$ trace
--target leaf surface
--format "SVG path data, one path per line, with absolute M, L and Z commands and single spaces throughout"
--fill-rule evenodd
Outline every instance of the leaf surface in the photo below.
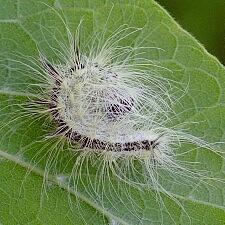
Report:
M 178 96 L 183 96 L 178 104 L 174 107 L 177 117 L 173 124 L 186 123 L 191 132 L 209 142 L 224 142 L 225 121 L 224 93 L 225 87 L 225 70 L 218 60 L 212 56 L 189 34 L 180 27 L 168 14 L 165 10 L 152 0 L 138 1 L 108 1 L 99 0 L 89 1 L 77 0 L 73 1 L 67 0 L 48 1 L 40 2 L 27 0 L 11 1 L 0 0 L 1 9 L 0 18 L 0 123 L 1 127 L 0 132 L 0 172 L 0 224 L 86 224 L 109 224 L 113 220 L 117 221 L 122 224 L 178 224 L 215 225 L 224 224 L 225 218 L 224 185 L 213 180 L 204 183 L 200 181 L 190 187 L 177 183 L 165 182 L 166 188 L 175 199 L 162 194 L 163 206 L 156 200 L 153 190 L 142 190 L 132 187 L 128 190 L 113 179 L 106 183 L 100 182 L 98 192 L 94 191 L 90 185 L 89 179 L 96 183 L 94 171 L 85 170 L 81 176 L 87 178 L 73 186 L 68 186 L 68 181 L 62 174 L 69 174 L 73 168 L 74 156 L 71 152 L 63 151 L 45 151 L 55 144 L 37 139 L 47 135 L 53 130 L 47 126 L 46 118 L 30 118 L 25 120 L 21 117 L 14 121 L 8 122 L 18 111 L 22 103 L 26 102 L 31 88 L 30 84 L 36 83 L 33 76 L 27 76 L 22 65 L 12 60 L 12 53 L 20 54 L 20 59 L 29 56 L 39 60 L 37 45 L 51 58 L 57 57 L 57 52 L 52 48 L 58 46 L 60 42 L 66 41 L 66 33 L 65 26 L 57 13 L 63 12 L 62 16 L 66 18 L 71 30 L 75 31 L 81 19 L 85 31 L 90 34 L 103 31 L 107 20 L 107 36 L 123 24 L 133 27 L 142 28 L 142 30 L 121 41 L 121 45 L 141 46 L 146 47 L 144 57 L 149 59 L 170 70 L 171 72 L 159 70 L 159 74 L 172 80 Z M 204 149 L 196 149 L 185 155 L 181 160 L 201 162 L 201 168 L 210 172 L 212 176 L 224 179 L 224 159 L 219 155 Z M 186 145 L 178 149 L 178 153 L 184 152 L 193 147 Z M 47 184 L 42 179 L 47 178 Z

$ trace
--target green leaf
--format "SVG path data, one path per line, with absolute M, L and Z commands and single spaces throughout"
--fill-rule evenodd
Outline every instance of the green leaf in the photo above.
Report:
M 173 124 L 186 123 L 194 135 L 200 137 L 209 142 L 224 142 L 225 121 L 224 93 L 225 87 L 225 69 L 216 58 L 212 56 L 189 34 L 185 31 L 169 16 L 165 10 L 152 0 L 135 1 L 71 0 L 44 1 L 45 4 L 32 0 L 21 0 L 16 2 L 11 0 L 0 0 L 1 9 L 0 16 L 0 124 L 0 168 L 0 224 L 67 224 L 108 224 L 116 221 L 122 224 L 178 224 L 215 225 L 224 224 L 225 216 L 224 187 L 223 183 L 212 180 L 205 182 L 200 181 L 187 186 L 181 182 L 173 183 L 165 180 L 164 187 L 171 195 L 160 194 L 164 204 L 160 204 L 154 191 L 150 189 L 141 190 L 121 184 L 112 177 L 106 182 L 95 178 L 95 169 L 91 168 L 93 163 L 84 161 L 84 168 L 79 172 L 82 179 L 78 179 L 76 184 L 71 183 L 66 175 L 71 173 L 76 157 L 73 152 L 65 151 L 58 146 L 58 151 L 52 148 L 57 142 L 40 141 L 40 137 L 44 137 L 53 131 L 54 127 L 49 127 L 49 121 L 42 117 L 27 117 L 18 114 L 22 104 L 27 102 L 32 84 L 36 82 L 35 77 L 28 76 L 22 64 L 14 61 L 23 59 L 32 66 L 32 62 L 26 61 L 29 55 L 38 61 L 37 43 L 48 58 L 58 57 L 53 48 L 57 49 L 58 44 L 66 39 L 66 32 L 65 27 L 57 12 L 62 13 L 66 19 L 71 30 L 75 31 L 82 17 L 85 32 L 89 34 L 103 31 L 107 19 L 107 36 L 125 23 L 131 27 L 144 28 L 126 39 L 121 41 L 121 45 L 145 46 L 145 57 L 167 68 L 173 72 L 157 71 L 163 76 L 172 80 L 178 96 L 183 96 L 174 108 L 177 116 Z M 196 149 L 181 157 L 182 160 L 199 163 L 200 167 L 210 172 L 212 177 L 224 179 L 224 160 L 222 156 L 205 149 Z M 182 145 L 178 153 L 184 152 L 194 146 Z M 98 189 L 94 190 L 90 183 L 99 183 Z

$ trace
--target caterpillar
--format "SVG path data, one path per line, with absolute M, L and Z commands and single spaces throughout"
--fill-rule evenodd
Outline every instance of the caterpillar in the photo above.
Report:
M 55 86 L 52 91 L 51 100 L 49 103 L 49 107 L 54 118 L 57 122 L 59 127 L 57 134 L 63 133 L 72 141 L 79 142 L 82 148 L 86 148 L 97 149 L 105 151 L 113 151 L 120 152 L 146 150 L 144 151 L 149 151 L 159 145 L 159 136 L 154 140 L 148 140 L 144 132 L 139 134 L 140 141 L 135 133 L 131 139 L 126 137 L 130 135 L 122 131 L 116 130 L 118 138 L 116 136 L 113 144 L 104 140 L 104 136 L 108 136 L 107 139 L 111 139 L 110 134 L 106 134 L 106 132 L 110 132 L 108 127 L 104 130 L 101 131 L 101 127 L 93 133 L 100 133 L 103 137 L 99 135 L 99 139 L 95 137 L 91 138 L 81 134 L 88 127 L 92 126 L 94 122 L 101 124 L 101 120 L 107 125 L 114 127 L 122 120 L 130 119 L 123 115 L 125 114 L 129 114 L 134 108 L 134 97 L 125 93 L 133 88 L 126 87 L 126 80 L 122 81 L 118 81 L 118 78 L 121 74 L 115 72 L 111 69 L 108 70 L 94 62 L 80 62 L 80 53 L 76 51 L 76 55 L 74 60 L 75 64 L 69 71 L 57 69 L 52 65 L 44 61 L 42 62 L 45 69 L 55 80 Z M 90 99 L 90 108 L 85 108 L 83 114 L 79 118 L 81 121 L 76 121 L 76 115 L 81 109 L 80 105 L 82 104 L 83 95 L 86 95 L 85 86 L 90 86 L 94 91 L 85 97 L 84 102 L 88 102 Z M 75 130 L 67 124 L 81 124 L 80 125 L 80 132 Z M 82 118 L 86 120 L 85 116 L 90 118 L 90 122 L 87 117 L 88 124 L 82 123 Z M 120 82 L 120 89 L 115 91 L 117 82 Z M 67 123 L 68 115 L 74 114 L 74 116 L 69 118 L 70 121 Z M 94 90 L 94 85 L 99 85 L 98 89 Z M 81 90 L 77 90 L 76 86 L 81 86 Z M 136 92 L 143 92 L 141 89 L 140 90 L 136 90 Z M 137 105 L 139 100 L 135 100 Z M 126 142 L 126 138 L 131 141 Z M 119 138 L 122 142 L 118 142 Z M 85 79 L 87 78 L 89 83 Z

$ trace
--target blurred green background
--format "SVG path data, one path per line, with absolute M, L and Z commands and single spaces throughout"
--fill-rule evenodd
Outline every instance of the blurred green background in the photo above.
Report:
M 157 0 L 159 4 L 160 4 L 169 11 L 169 12 L 184 29 L 188 31 L 201 42 L 210 53 L 214 55 L 225 65 L 225 0 Z

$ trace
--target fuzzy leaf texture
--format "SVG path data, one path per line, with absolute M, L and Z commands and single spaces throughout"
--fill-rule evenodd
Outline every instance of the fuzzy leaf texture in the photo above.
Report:
M 196 149 L 181 157 L 181 160 L 192 162 L 201 162 L 200 169 L 205 169 L 210 172 L 211 176 L 219 179 L 193 183 L 190 187 L 177 182 L 164 181 L 164 186 L 172 196 L 161 194 L 161 204 L 152 189 L 144 190 L 134 187 L 128 187 L 113 180 L 100 182 L 96 193 L 86 180 L 77 181 L 76 187 L 68 186 L 68 181 L 63 174 L 69 174 L 73 167 L 73 153 L 66 151 L 45 151 L 51 148 L 55 142 L 41 141 L 36 137 L 43 137 L 53 130 L 47 126 L 46 118 L 32 118 L 23 121 L 23 115 L 17 120 L 9 122 L 22 103 L 26 102 L 31 85 L 35 80 L 21 69 L 22 65 L 11 59 L 20 55 L 20 59 L 27 56 L 32 57 L 38 61 L 39 57 L 37 46 L 44 51 L 47 57 L 55 57 L 53 53 L 49 51 L 49 45 L 54 46 L 58 44 L 57 40 L 63 43 L 66 33 L 65 28 L 54 9 L 65 16 L 71 28 L 74 32 L 82 17 L 82 27 L 87 33 L 100 32 L 108 17 L 107 31 L 114 30 L 122 24 L 142 28 L 141 32 L 136 32 L 132 36 L 122 40 L 121 44 L 126 46 L 140 44 L 146 48 L 144 57 L 151 60 L 170 71 L 159 71 L 162 77 L 171 79 L 178 96 L 183 96 L 174 108 L 177 116 L 173 123 L 186 123 L 193 135 L 200 137 L 211 143 L 224 141 L 225 123 L 225 69 L 216 58 L 211 55 L 189 34 L 180 27 L 162 7 L 152 0 L 126 0 L 122 1 L 96 0 L 44 0 L 42 3 L 34 0 L 0 0 L 0 127 L 0 192 L 0 224 L 5 225 L 41 225 L 70 225 L 91 224 L 95 225 L 106 224 L 124 224 L 135 225 L 139 224 L 152 225 L 165 224 L 220 225 L 225 224 L 225 185 L 217 180 L 224 179 L 224 160 L 222 156 L 206 150 Z M 87 176 L 86 171 L 81 171 L 80 176 L 95 180 L 94 175 L 95 171 L 90 171 Z M 176 150 L 179 154 L 193 147 L 187 144 Z M 221 143 L 221 152 L 225 148 Z

